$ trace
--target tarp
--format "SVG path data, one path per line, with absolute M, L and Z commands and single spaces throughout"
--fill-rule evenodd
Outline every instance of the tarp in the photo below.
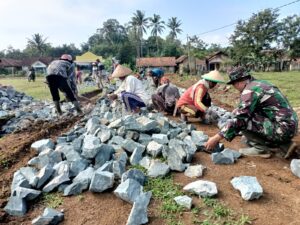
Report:
M 89 63 L 94 62 L 98 59 L 102 61 L 103 60 L 102 56 L 98 56 L 94 54 L 93 53 L 88 51 L 88 52 L 85 53 L 80 56 L 76 56 L 75 62 L 78 63 Z

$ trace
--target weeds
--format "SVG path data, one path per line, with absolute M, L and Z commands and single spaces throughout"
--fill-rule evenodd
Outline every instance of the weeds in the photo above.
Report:
M 180 186 L 173 183 L 172 175 L 164 178 L 160 177 L 156 178 L 150 178 L 147 182 L 145 186 L 145 191 L 152 191 L 152 193 L 153 197 L 157 199 L 162 201 L 162 206 L 160 207 L 161 217 L 167 220 L 168 224 L 171 225 L 178 225 L 182 224 L 178 219 L 177 217 L 184 211 L 183 207 L 178 205 L 174 200 L 174 197 L 181 195 L 183 195 L 183 193 Z
M 59 193 L 43 193 L 42 199 L 43 205 L 44 203 L 47 207 L 52 208 L 56 208 L 61 205 L 63 204 L 63 199 Z

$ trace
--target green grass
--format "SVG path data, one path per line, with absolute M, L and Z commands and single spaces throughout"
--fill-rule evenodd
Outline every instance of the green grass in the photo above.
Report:
M 35 82 L 28 82 L 26 78 L 22 77 L 10 77 L 6 78 L 0 78 L 0 84 L 13 86 L 16 90 L 20 92 L 24 92 L 27 95 L 31 96 L 36 99 L 41 100 L 52 100 L 51 95 L 48 86 L 44 83 L 45 79 L 44 77 L 37 77 Z M 90 87 L 86 87 L 82 85 L 82 86 L 79 87 L 79 93 L 81 94 L 92 91 L 97 89 L 97 87 L 96 86 Z
M 253 73 L 254 77 L 258 79 L 266 80 L 277 86 L 282 92 L 285 96 L 286 95 L 289 101 L 293 107 L 299 107 L 300 105 L 300 91 L 298 90 L 300 82 L 300 72 L 292 71 L 294 72 L 261 72 Z
M 184 210 L 184 208 L 180 206 L 174 201 L 174 197 L 181 195 L 185 195 L 184 194 L 181 190 L 183 189 L 178 185 L 174 184 L 172 176 L 166 176 L 168 177 L 149 178 L 145 186 L 145 191 L 151 191 L 154 198 L 161 201 L 162 203 L 160 209 L 159 207 L 160 215 L 160 216 L 166 220 L 167 224 L 172 225 L 178 225 L 183 224 L 179 219 L 179 218 L 181 214 Z
M 43 204 L 50 208 L 54 208 L 54 209 L 63 204 L 63 200 L 62 196 L 58 193 L 43 193 L 42 198 L 42 200 Z

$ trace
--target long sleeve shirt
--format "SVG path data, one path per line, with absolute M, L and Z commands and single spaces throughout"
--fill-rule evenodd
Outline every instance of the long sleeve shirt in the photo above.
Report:
M 50 63 L 50 64 L 47 68 L 47 76 L 52 75 L 57 75 L 61 76 L 65 78 L 69 78 L 71 75 L 74 69 L 71 62 L 64 60 L 55 60 Z
M 183 94 L 179 99 L 177 105 L 179 107 L 183 106 L 184 105 L 193 105 L 199 110 L 202 112 L 206 112 L 207 108 L 208 107 L 203 104 L 203 99 L 206 94 L 208 94 L 208 90 L 209 86 L 208 82 L 204 80 L 201 80 L 186 90 Z
M 247 84 L 241 94 L 239 105 L 233 112 L 234 119 L 229 121 L 221 130 L 219 134 L 229 141 L 239 134 L 240 131 L 247 130 L 253 131 L 259 133 L 264 133 L 272 139 L 272 135 L 277 134 L 284 139 L 288 139 L 294 136 L 297 131 L 298 119 L 296 114 L 285 97 L 278 88 L 266 81 L 258 80 L 253 80 Z M 261 131 L 258 129 L 264 129 Z
M 164 100 L 166 105 L 170 106 L 174 106 L 176 102 L 176 99 L 180 99 L 178 98 L 180 97 L 179 90 L 175 85 L 168 83 L 169 84 L 164 84 L 158 87 L 156 92 L 157 92 L 158 95 L 162 96 Z
M 146 92 L 146 91 L 141 81 L 132 75 L 128 75 L 123 81 L 119 87 L 114 93 L 115 94 L 117 94 L 121 99 L 121 92 L 125 91 L 136 95 L 141 98 L 146 105 L 149 103 L 150 97 Z

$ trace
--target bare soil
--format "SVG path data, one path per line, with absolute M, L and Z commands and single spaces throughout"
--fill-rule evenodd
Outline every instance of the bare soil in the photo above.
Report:
M 255 157 L 246 157 L 239 159 L 237 163 L 233 165 L 216 165 L 212 163 L 209 154 L 198 152 L 193 159 L 193 164 L 201 163 L 207 167 L 203 179 L 216 182 L 219 191 L 218 198 L 233 210 L 241 214 L 247 214 L 253 219 L 252 224 L 258 224 L 260 225 L 271 224 L 277 225 L 282 224 L 300 224 L 300 195 L 298 195 L 300 188 L 300 179 L 296 177 L 291 173 L 289 168 L 290 160 L 285 160 L 274 156 L 269 159 L 263 159 Z M 13 217 L 6 214 L 3 210 L 10 194 L 10 186 L 14 172 L 21 167 L 26 166 L 27 161 L 35 155 L 36 153 L 30 149 L 31 143 L 42 138 L 50 138 L 54 139 L 61 134 L 69 130 L 76 122 L 80 120 L 80 117 L 75 117 L 53 124 L 46 123 L 38 124 L 19 133 L 7 135 L 0 140 L 0 156 L 1 162 L 0 171 L 1 175 L 0 204 L 1 209 L 0 214 L 0 224 L 31 224 L 31 220 L 41 214 L 45 206 L 39 200 L 31 205 L 27 214 L 23 217 Z M 86 192 L 79 196 L 67 197 L 63 197 L 63 204 L 57 209 L 63 209 L 65 214 L 65 219 L 61 224 L 70 225 L 93 225 L 97 224 L 106 225 L 121 225 L 126 223 L 129 214 L 132 206 L 114 196 L 111 190 L 103 193 L 97 194 Z M 242 200 L 239 193 L 231 186 L 230 181 L 233 177 L 241 175 L 256 176 L 264 190 L 264 194 L 261 199 L 254 201 L 246 201 Z M 238 100 L 238 94 L 228 94 L 222 86 L 219 90 L 212 93 L 212 97 L 215 104 L 230 110 L 234 107 L 232 104 Z M 166 224 L 166 221 L 160 218 L 159 210 L 160 202 L 152 199 L 149 208 L 149 224 L 154 225 Z M 184 176 L 183 173 L 174 173 L 174 182 L 183 186 L 195 180 Z M 200 125 L 195 122 L 198 130 L 202 130 L 210 136 L 214 135 L 218 130 L 216 126 Z M 238 149 L 242 146 L 238 137 L 231 142 L 224 142 L 225 146 L 234 149 Z M 183 214 L 184 224 L 193 224 L 192 217 L 190 211 Z M 190 81 L 180 82 L 181 86 L 186 87 L 190 86 L 194 81 Z M 194 197 L 195 205 L 199 204 L 199 200 Z M 89 98 L 93 96 L 87 96 Z

